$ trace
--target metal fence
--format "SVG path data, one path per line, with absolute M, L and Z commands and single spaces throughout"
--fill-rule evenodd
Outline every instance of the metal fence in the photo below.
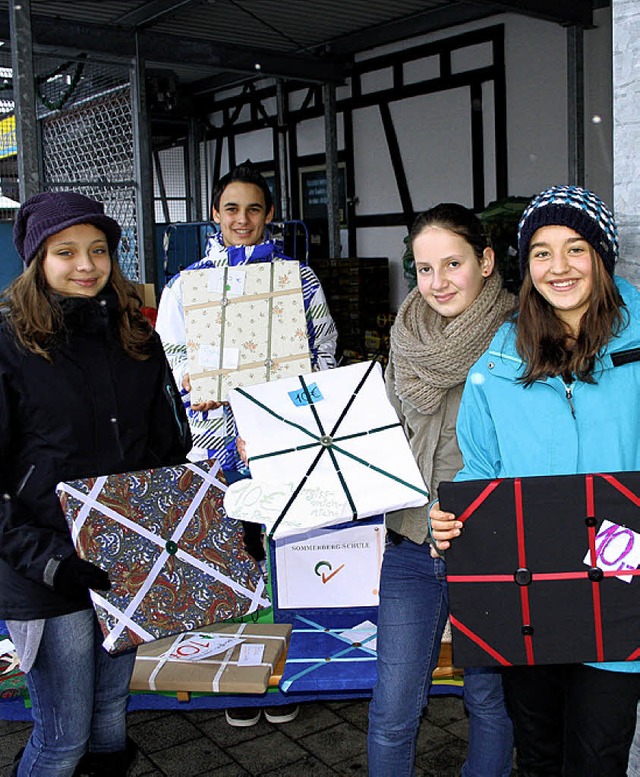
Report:
M 16 125 L 14 111 L 12 74 L 11 63 L 11 52 L 2 48 L 0 52 L 0 221 L 13 221 L 19 204 Z
M 134 281 L 140 280 L 139 254 L 138 250 L 132 102 L 131 95 L 131 69 L 123 65 L 82 60 L 59 60 L 49 57 L 36 58 L 36 108 L 41 139 L 43 186 L 49 190 L 75 190 L 104 203 L 106 213 L 119 222 L 123 235 L 119 250 L 119 260 L 125 276 Z

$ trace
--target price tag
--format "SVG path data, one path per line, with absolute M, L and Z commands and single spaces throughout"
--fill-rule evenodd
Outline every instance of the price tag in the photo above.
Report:
M 225 268 L 211 268 L 208 274 L 207 290 L 212 293 L 222 295 L 229 297 L 236 296 L 243 296 L 246 276 L 246 271 L 238 268 L 228 268 L 225 282 Z
M 314 404 L 324 399 L 324 398 L 319 388 L 316 383 L 308 384 L 306 391 L 302 388 L 289 392 L 288 393 L 294 405 L 299 406 L 305 406 L 311 403 Z
M 204 633 L 186 635 L 182 641 L 170 651 L 160 657 L 176 660 L 189 661 L 199 661 L 225 652 L 230 649 L 234 648 L 238 645 L 242 644 L 243 639 L 235 637 L 224 637 L 217 635 L 211 635 Z
M 258 666 L 262 664 L 264 652 L 264 645 L 255 643 L 244 643 L 241 647 L 238 662 L 238 666 Z
M 621 571 L 617 578 L 627 583 L 631 582 L 635 576 L 623 573 L 636 569 L 640 564 L 640 535 L 632 530 L 605 519 L 602 523 L 595 539 L 596 559 L 596 565 L 604 571 Z M 591 566 L 591 555 L 588 551 L 583 561 L 586 565 Z
M 201 345 L 198 350 L 198 357 L 199 365 L 203 370 L 220 368 L 233 370 L 238 369 L 240 352 L 239 348 L 223 348 L 222 355 L 222 364 L 220 364 L 220 347 L 211 345 Z

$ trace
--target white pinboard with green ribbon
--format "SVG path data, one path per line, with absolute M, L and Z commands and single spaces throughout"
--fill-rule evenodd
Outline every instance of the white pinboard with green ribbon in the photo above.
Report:
M 397 415 L 387 397 L 380 365 L 375 362 L 365 362 L 339 368 L 231 390 L 229 398 L 240 435 L 246 443 L 251 479 L 237 482 L 229 487 L 225 496 L 225 507 L 229 516 L 266 525 L 270 537 L 292 536 L 316 527 L 329 526 L 402 508 L 426 506 L 429 495 Z

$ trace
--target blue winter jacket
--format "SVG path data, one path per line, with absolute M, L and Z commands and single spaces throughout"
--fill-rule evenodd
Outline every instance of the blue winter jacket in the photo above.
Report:
M 470 370 L 464 390 L 457 421 L 457 436 L 464 463 L 455 480 L 462 480 L 640 470 L 640 293 L 624 279 L 616 277 L 615 281 L 624 300 L 629 317 L 627 325 L 599 354 L 594 374 L 595 384 L 576 381 L 567 386 L 560 376 L 537 381 L 528 388 L 515 381 L 522 373 L 523 364 L 515 348 L 515 325 L 508 322 L 497 332 L 488 349 Z M 595 666 L 617 671 L 640 672 L 640 661 L 634 662 L 611 662 Z M 613 366 L 621 352 L 626 352 L 623 365 Z

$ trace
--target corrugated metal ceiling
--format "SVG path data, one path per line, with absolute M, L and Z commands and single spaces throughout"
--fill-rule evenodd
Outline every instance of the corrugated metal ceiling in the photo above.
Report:
M 334 41 L 356 32 L 364 32 L 400 17 L 405 18 L 444 5 L 443 0 L 405 0 L 401 3 L 388 0 L 369 0 L 365 2 L 341 2 L 334 0 L 290 0 L 284 3 L 279 0 L 263 0 L 259 3 L 248 0 L 216 0 L 185 11 L 180 18 L 180 29 L 183 34 L 197 38 L 215 38 L 222 41 L 261 48 L 266 47 L 289 52 L 304 52 L 320 46 L 329 45 Z M 156 31 L 170 33 L 175 30 L 175 21 L 163 21 L 155 26 Z
M 448 5 L 461 5 L 447 0 L 350 0 L 286 0 L 188 0 L 168 2 L 153 0 L 117 0 L 70 2 L 66 0 L 31 0 L 31 16 L 85 24 L 129 27 L 188 38 L 213 41 L 233 45 L 293 52 L 302 52 L 356 32 L 362 32 L 400 18 L 406 18 Z M 0 6 L 9 7 L 6 0 Z
M 308 81 L 341 80 L 355 53 L 375 46 L 507 11 L 537 16 L 564 24 L 590 25 L 593 8 L 609 4 L 607 0 L 516 0 L 512 3 L 499 0 L 167 0 L 26 0 L 21 3 L 14 0 L 14 6 L 30 7 L 34 47 L 39 51 L 132 57 L 138 52 L 149 66 L 173 70 L 182 86 L 209 80 L 214 89 L 235 80 L 256 76 L 255 63 L 259 63 L 261 74 Z M 9 0 L 0 0 L 0 39 L 10 39 Z

